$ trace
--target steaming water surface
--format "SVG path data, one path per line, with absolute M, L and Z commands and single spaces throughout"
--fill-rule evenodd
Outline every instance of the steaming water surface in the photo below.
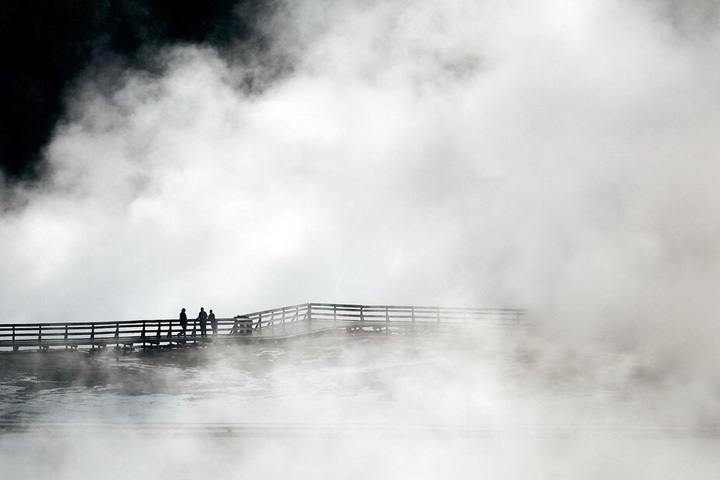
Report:
M 92 355 L 75 352 L 10 355 L 1 357 L 0 421 L 27 422 L 28 429 L 0 435 L 0 459 L 19 478 L 69 478 L 114 466 L 141 478 L 164 477 L 169 472 L 181 478 L 234 478 L 240 470 L 255 478 L 301 477 L 408 478 L 531 478 L 676 478 L 690 466 L 696 472 L 691 478 L 712 478 L 720 469 L 717 436 L 700 427 L 695 416 L 669 409 L 672 396 L 637 374 L 647 368 L 645 359 L 590 349 L 562 352 L 543 352 L 525 330 L 497 330 L 491 328 L 461 332 L 440 331 L 405 334 L 341 334 L 270 345 L 247 344 L 224 348 L 205 348 L 117 355 L 111 351 Z
M 460 343 L 443 334 L 437 335 L 420 332 L 413 335 L 370 335 L 330 336 L 271 345 L 250 344 L 226 348 L 211 348 L 139 353 L 120 355 L 110 352 L 91 354 L 70 351 L 47 354 L 25 354 L 2 357 L 3 364 L 0 414 L 4 420 L 57 421 L 60 412 L 64 421 L 83 421 L 105 419 L 109 412 L 119 421 L 229 422 L 342 420 L 356 406 L 376 407 L 382 405 L 392 408 L 402 396 L 403 407 L 411 410 L 422 405 L 422 398 L 414 398 L 414 387 L 451 380 L 444 375 L 455 369 L 453 382 L 458 382 L 462 375 L 460 371 L 466 363 L 488 355 L 489 351 L 475 350 L 476 346 Z M 497 367 L 509 365 L 515 351 L 495 356 Z M 331 410 L 318 411 L 318 405 L 331 406 Z M 362 417 L 372 417 L 373 408 Z

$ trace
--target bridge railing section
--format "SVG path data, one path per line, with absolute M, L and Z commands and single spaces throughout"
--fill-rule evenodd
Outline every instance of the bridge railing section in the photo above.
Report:
M 201 330 L 197 319 L 188 320 L 187 328 L 183 336 L 179 319 L 156 319 L 152 320 L 142 320 L 91 322 L 17 324 L 12 325 L 0 324 L 0 349 L 32 347 L 48 348 L 62 346 L 69 347 L 104 347 L 110 345 L 122 346 L 139 344 L 148 345 L 156 345 L 161 343 L 186 342 L 201 338 Z M 217 334 L 230 334 L 237 323 L 234 318 L 217 318 Z M 212 335 L 213 331 L 209 321 L 207 327 L 207 335 Z
M 18 350 L 32 347 L 47 349 L 53 347 L 62 347 L 71 348 L 80 347 L 133 346 L 137 345 L 152 346 L 192 342 L 198 343 L 204 341 L 199 320 L 190 317 L 183 335 L 180 319 L 127 320 L 122 321 L 50 323 L 16 324 L 0 324 L 0 350 Z M 215 334 L 219 336 L 240 336 L 251 335 L 253 331 L 269 329 L 273 332 L 276 326 L 284 326 L 308 320 L 308 303 L 235 316 L 231 318 L 217 318 L 215 332 L 209 320 L 206 325 L 206 338 L 212 338 Z
M 335 325 L 359 325 L 407 324 L 418 323 L 427 324 L 431 323 L 454 324 L 476 324 L 481 323 L 522 324 L 526 322 L 525 311 L 520 309 L 486 308 L 463 308 L 420 306 L 361 305 L 342 304 L 310 303 L 308 307 L 308 319 L 331 322 Z
M 254 330 L 259 330 L 268 329 L 272 331 L 276 328 L 307 321 L 310 317 L 310 303 L 296 305 L 261 311 L 243 315 L 240 315 L 234 318 L 250 320 Z
M 327 328 L 384 326 L 389 328 L 415 323 L 421 324 L 438 323 L 448 324 L 479 323 L 521 324 L 525 322 L 525 311 L 516 309 L 467 308 L 306 303 L 240 315 L 230 318 L 217 318 L 215 331 L 209 321 L 206 327 L 207 338 L 218 336 L 245 336 L 258 332 L 269 335 L 285 333 L 287 327 L 297 327 L 301 324 L 322 324 Z M 179 319 L 157 319 L 119 321 L 18 324 L 0 324 L 0 350 L 15 350 L 28 348 L 75 347 L 138 346 L 153 346 L 192 342 L 198 343 L 205 342 L 198 319 L 189 319 L 183 335 Z

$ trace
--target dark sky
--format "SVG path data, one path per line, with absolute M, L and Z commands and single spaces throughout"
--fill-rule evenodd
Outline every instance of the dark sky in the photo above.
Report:
M 63 94 L 92 62 L 100 62 L 109 57 L 123 61 L 129 66 L 142 69 L 139 53 L 145 49 L 180 43 L 199 43 L 222 47 L 251 39 L 254 31 L 252 25 L 266 7 L 262 0 L 4 0 L 0 5 L 0 169 L 8 179 L 37 178 L 40 173 L 42 149 L 49 140 L 54 127 L 63 114 Z

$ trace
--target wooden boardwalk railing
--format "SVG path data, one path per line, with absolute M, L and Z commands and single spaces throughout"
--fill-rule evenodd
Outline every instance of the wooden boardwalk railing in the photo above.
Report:
M 525 311 L 515 309 L 466 308 L 307 303 L 240 315 L 232 318 L 218 318 L 215 331 L 209 321 L 207 325 L 207 336 L 203 337 L 197 320 L 189 319 L 186 333 L 182 335 L 179 319 L 166 319 L 62 323 L 0 324 L 0 351 L 17 351 L 25 349 L 78 348 L 104 348 L 108 346 L 131 348 L 136 346 L 149 347 L 212 343 L 254 339 L 266 340 L 341 328 L 350 330 L 367 329 L 395 329 L 420 324 L 463 324 L 494 323 L 514 325 L 525 323 Z

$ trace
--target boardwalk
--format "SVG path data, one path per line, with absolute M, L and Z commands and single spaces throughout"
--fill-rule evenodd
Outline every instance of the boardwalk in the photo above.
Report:
M 516 309 L 471 308 L 306 303 L 291 306 L 217 319 L 217 331 L 214 335 L 211 325 L 207 326 L 207 337 L 202 337 L 196 320 L 189 320 L 186 334 L 182 336 L 179 319 L 133 320 L 121 321 L 20 324 L 0 324 L 0 351 L 14 352 L 28 350 L 39 350 L 82 348 L 91 349 L 113 347 L 122 349 L 193 346 L 247 342 L 277 341 L 294 337 L 319 334 L 340 329 L 351 331 L 367 330 L 388 332 L 425 325 L 482 324 L 525 325 L 525 311 Z

